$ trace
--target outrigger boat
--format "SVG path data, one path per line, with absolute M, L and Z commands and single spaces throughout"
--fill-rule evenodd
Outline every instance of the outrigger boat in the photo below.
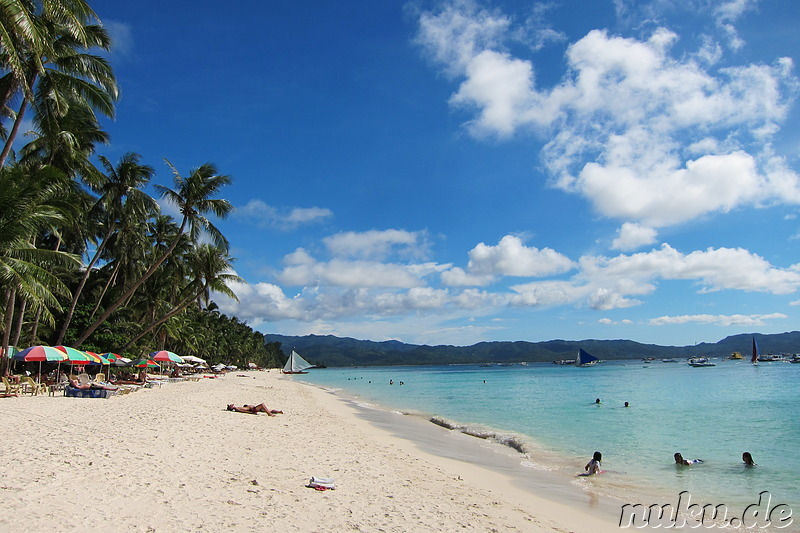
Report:
M 693 357 L 688 360 L 688 365 L 695 367 L 707 367 L 716 366 L 716 364 L 709 361 L 709 359 L 704 357 Z
M 293 350 L 286 364 L 282 369 L 282 373 L 287 374 L 308 374 L 305 370 L 314 366 L 305 360 Z
M 598 358 L 593 356 L 587 352 L 582 349 L 579 349 L 579 353 L 577 358 L 575 361 L 575 366 L 583 367 L 595 365 L 598 361 Z

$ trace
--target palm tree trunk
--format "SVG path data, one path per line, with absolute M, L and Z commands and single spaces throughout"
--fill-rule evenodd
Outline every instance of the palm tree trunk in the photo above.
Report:
M 80 296 L 93 267 L 99 259 L 102 252 L 110 236 L 113 232 L 114 224 L 111 224 L 103 239 L 97 248 L 93 257 L 87 266 L 79 284 L 75 290 L 70 305 L 55 343 L 57 345 L 62 345 Z
M 183 234 L 188 218 L 185 214 L 182 223 L 172 243 L 165 253 L 147 270 L 143 276 L 112 304 L 108 306 L 101 316 L 87 328 L 75 342 L 73 347 L 78 347 L 119 307 L 134 294 L 136 290 L 144 284 L 155 272 L 158 268 L 173 252 Z
M 22 299 L 18 313 L 16 322 L 10 343 L 9 345 L 18 346 L 20 336 L 22 327 L 24 320 L 24 315 L 26 310 L 27 304 L 27 299 Z
M 7 158 L 11 150 L 11 148 L 16 137 L 26 109 L 28 105 L 28 98 L 24 96 L 13 125 L 0 156 L 0 169 L 4 166 Z M 36 79 L 36 75 L 34 72 L 27 86 L 32 87 Z
M 11 329 L 13 314 L 13 310 L 15 303 L 15 289 L 9 287 L 6 291 L 5 306 L 5 312 L 3 328 L 2 349 L 2 358 L 0 358 L 0 372 L 4 376 L 8 376 L 9 362 L 8 352 Z
M 113 270 L 106 283 L 101 293 L 97 299 L 97 302 L 90 316 L 90 319 L 93 319 L 101 305 L 103 299 L 110 286 L 114 284 L 121 266 L 121 261 L 117 260 Z
M 41 317 L 42 312 L 42 308 L 38 307 L 36 311 L 35 316 L 32 327 L 30 345 L 32 346 L 37 344 L 37 338 L 38 328 Z

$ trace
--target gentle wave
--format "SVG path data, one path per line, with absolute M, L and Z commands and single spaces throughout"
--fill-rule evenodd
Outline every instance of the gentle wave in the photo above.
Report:
M 520 435 L 504 433 L 499 433 L 492 430 L 459 424 L 439 416 L 434 416 L 428 419 L 430 422 L 447 429 L 457 431 L 467 435 L 495 442 L 513 449 L 524 455 L 528 455 L 530 451 L 524 440 Z

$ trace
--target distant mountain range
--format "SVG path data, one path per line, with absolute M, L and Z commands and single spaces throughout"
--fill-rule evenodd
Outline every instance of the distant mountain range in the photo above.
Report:
M 294 349 L 310 362 L 331 367 L 336 366 L 375 366 L 484 363 L 544 362 L 566 359 L 574 359 L 580 347 L 602 360 L 653 358 L 685 358 L 694 356 L 715 357 L 728 357 L 734 352 L 738 351 L 748 358 L 752 352 L 752 334 L 731 335 L 715 343 L 705 343 L 689 346 L 663 346 L 640 343 L 628 340 L 584 340 L 578 341 L 556 340 L 541 342 L 484 342 L 464 347 L 444 345 L 434 346 L 406 344 L 398 341 L 378 342 L 331 336 L 289 336 L 265 334 L 266 342 L 280 342 L 282 350 L 287 354 Z M 800 353 L 800 330 L 778 334 L 754 334 L 761 354 Z

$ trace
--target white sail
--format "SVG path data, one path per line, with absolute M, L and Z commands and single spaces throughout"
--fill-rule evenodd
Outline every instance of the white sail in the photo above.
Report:
M 293 350 L 286 364 L 283 369 L 283 372 L 288 373 L 297 373 L 301 372 L 306 369 L 313 367 L 313 365 L 309 363 Z

